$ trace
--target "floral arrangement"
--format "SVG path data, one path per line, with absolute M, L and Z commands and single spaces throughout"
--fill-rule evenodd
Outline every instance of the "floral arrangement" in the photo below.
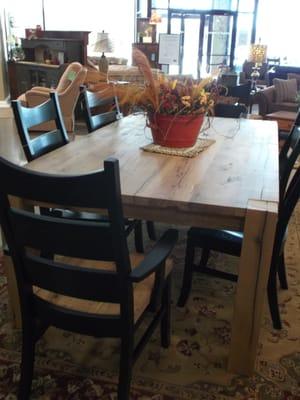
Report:
M 145 85 L 132 84 L 117 88 L 120 104 L 128 104 L 133 111 L 138 110 L 143 111 L 150 115 L 157 113 L 167 115 L 194 115 L 205 114 L 212 111 L 214 104 L 214 94 L 208 90 L 211 79 L 206 79 L 195 83 L 191 78 L 184 81 L 171 80 L 161 75 L 156 79 L 153 76 L 150 65 L 146 56 L 138 50 L 134 48 L 133 55 L 134 62 L 139 68 L 144 77 L 145 81 Z

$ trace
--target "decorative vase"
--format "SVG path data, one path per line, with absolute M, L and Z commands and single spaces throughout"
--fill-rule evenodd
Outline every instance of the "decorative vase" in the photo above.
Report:
M 149 117 L 150 126 L 152 133 L 154 143 L 162 146 L 178 148 L 191 147 L 195 144 L 201 128 L 204 118 L 204 114 L 194 115 L 166 115 L 155 113 Z

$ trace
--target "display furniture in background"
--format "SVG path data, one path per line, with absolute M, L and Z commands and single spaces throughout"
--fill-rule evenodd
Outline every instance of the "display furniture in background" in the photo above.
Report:
M 275 79 L 273 85 L 259 91 L 255 95 L 255 103 L 257 103 L 259 107 L 259 114 L 263 116 L 279 111 L 286 111 L 297 112 L 299 105 L 296 100 L 297 90 L 297 79 L 291 79 L 289 80 L 285 79 Z
M 255 68 L 255 63 L 251 61 L 245 60 L 244 64 L 243 62 L 242 70 L 239 75 L 239 83 L 241 84 L 245 83 L 250 80 L 252 80 L 251 74 L 253 71 L 254 66 Z M 259 72 L 259 76 L 256 80 L 256 87 L 260 86 L 264 86 L 268 85 L 268 65 L 265 61 L 260 67 Z
M 277 65 L 273 67 L 272 71 L 270 71 L 268 75 L 269 79 L 269 84 L 272 85 L 273 83 L 273 79 L 275 78 L 284 79 L 288 79 L 288 74 L 295 74 L 300 75 L 300 67 L 292 66 L 281 65 Z
M 94 42 L 93 51 L 96 52 L 102 53 L 101 57 L 98 60 L 98 65 L 99 71 L 105 74 L 107 74 L 109 66 L 109 62 L 107 58 L 104 53 L 111 53 L 113 50 L 113 45 L 111 39 L 110 39 L 108 34 L 103 31 L 102 32 L 97 34 L 97 38 L 95 44 Z
M 267 46 L 259 43 L 257 44 L 251 44 L 250 49 L 249 61 L 253 62 L 254 63 L 254 67 L 252 69 L 252 73 L 250 74 L 252 81 L 252 89 L 255 90 L 256 88 L 257 81 L 260 76 L 260 69 L 262 65 L 262 64 L 266 62 L 267 50 Z
M 8 61 L 8 75 L 11 98 L 16 99 L 20 94 L 25 92 L 35 86 L 42 86 L 55 88 L 69 63 L 76 61 L 84 65 L 87 64 L 87 54 L 88 36 L 89 32 L 85 31 L 42 31 L 44 36 L 33 39 L 21 39 L 21 45 L 26 58 L 22 61 Z

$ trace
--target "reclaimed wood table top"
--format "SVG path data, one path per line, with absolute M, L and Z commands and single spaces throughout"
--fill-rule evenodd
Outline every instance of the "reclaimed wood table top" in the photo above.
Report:
M 216 118 L 210 120 L 211 127 L 204 132 L 206 137 L 216 139 L 215 143 L 194 158 L 162 155 L 143 151 L 140 147 L 151 142 L 151 133 L 142 115 L 129 116 L 88 135 L 79 137 L 74 141 L 28 164 L 28 168 L 39 171 L 58 173 L 81 173 L 97 169 L 103 166 L 103 160 L 111 155 L 119 159 L 120 165 L 122 196 L 124 206 L 149 207 L 153 210 L 153 220 L 160 220 L 164 208 L 164 221 L 169 222 L 168 214 L 177 214 L 174 222 L 190 224 L 190 218 L 186 219 L 186 214 L 194 214 L 206 212 L 220 214 L 239 220 L 244 218 L 249 200 L 269 201 L 278 202 L 278 165 L 277 126 L 273 122 Z M 159 208 L 159 217 L 154 211 Z

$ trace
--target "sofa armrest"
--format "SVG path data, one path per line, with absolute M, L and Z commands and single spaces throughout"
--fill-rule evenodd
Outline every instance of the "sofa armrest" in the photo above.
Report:
M 271 106 L 275 101 L 275 86 L 271 86 L 261 90 L 255 94 L 255 102 L 257 102 L 259 106 L 259 114 L 263 116 L 271 112 L 272 111 Z

